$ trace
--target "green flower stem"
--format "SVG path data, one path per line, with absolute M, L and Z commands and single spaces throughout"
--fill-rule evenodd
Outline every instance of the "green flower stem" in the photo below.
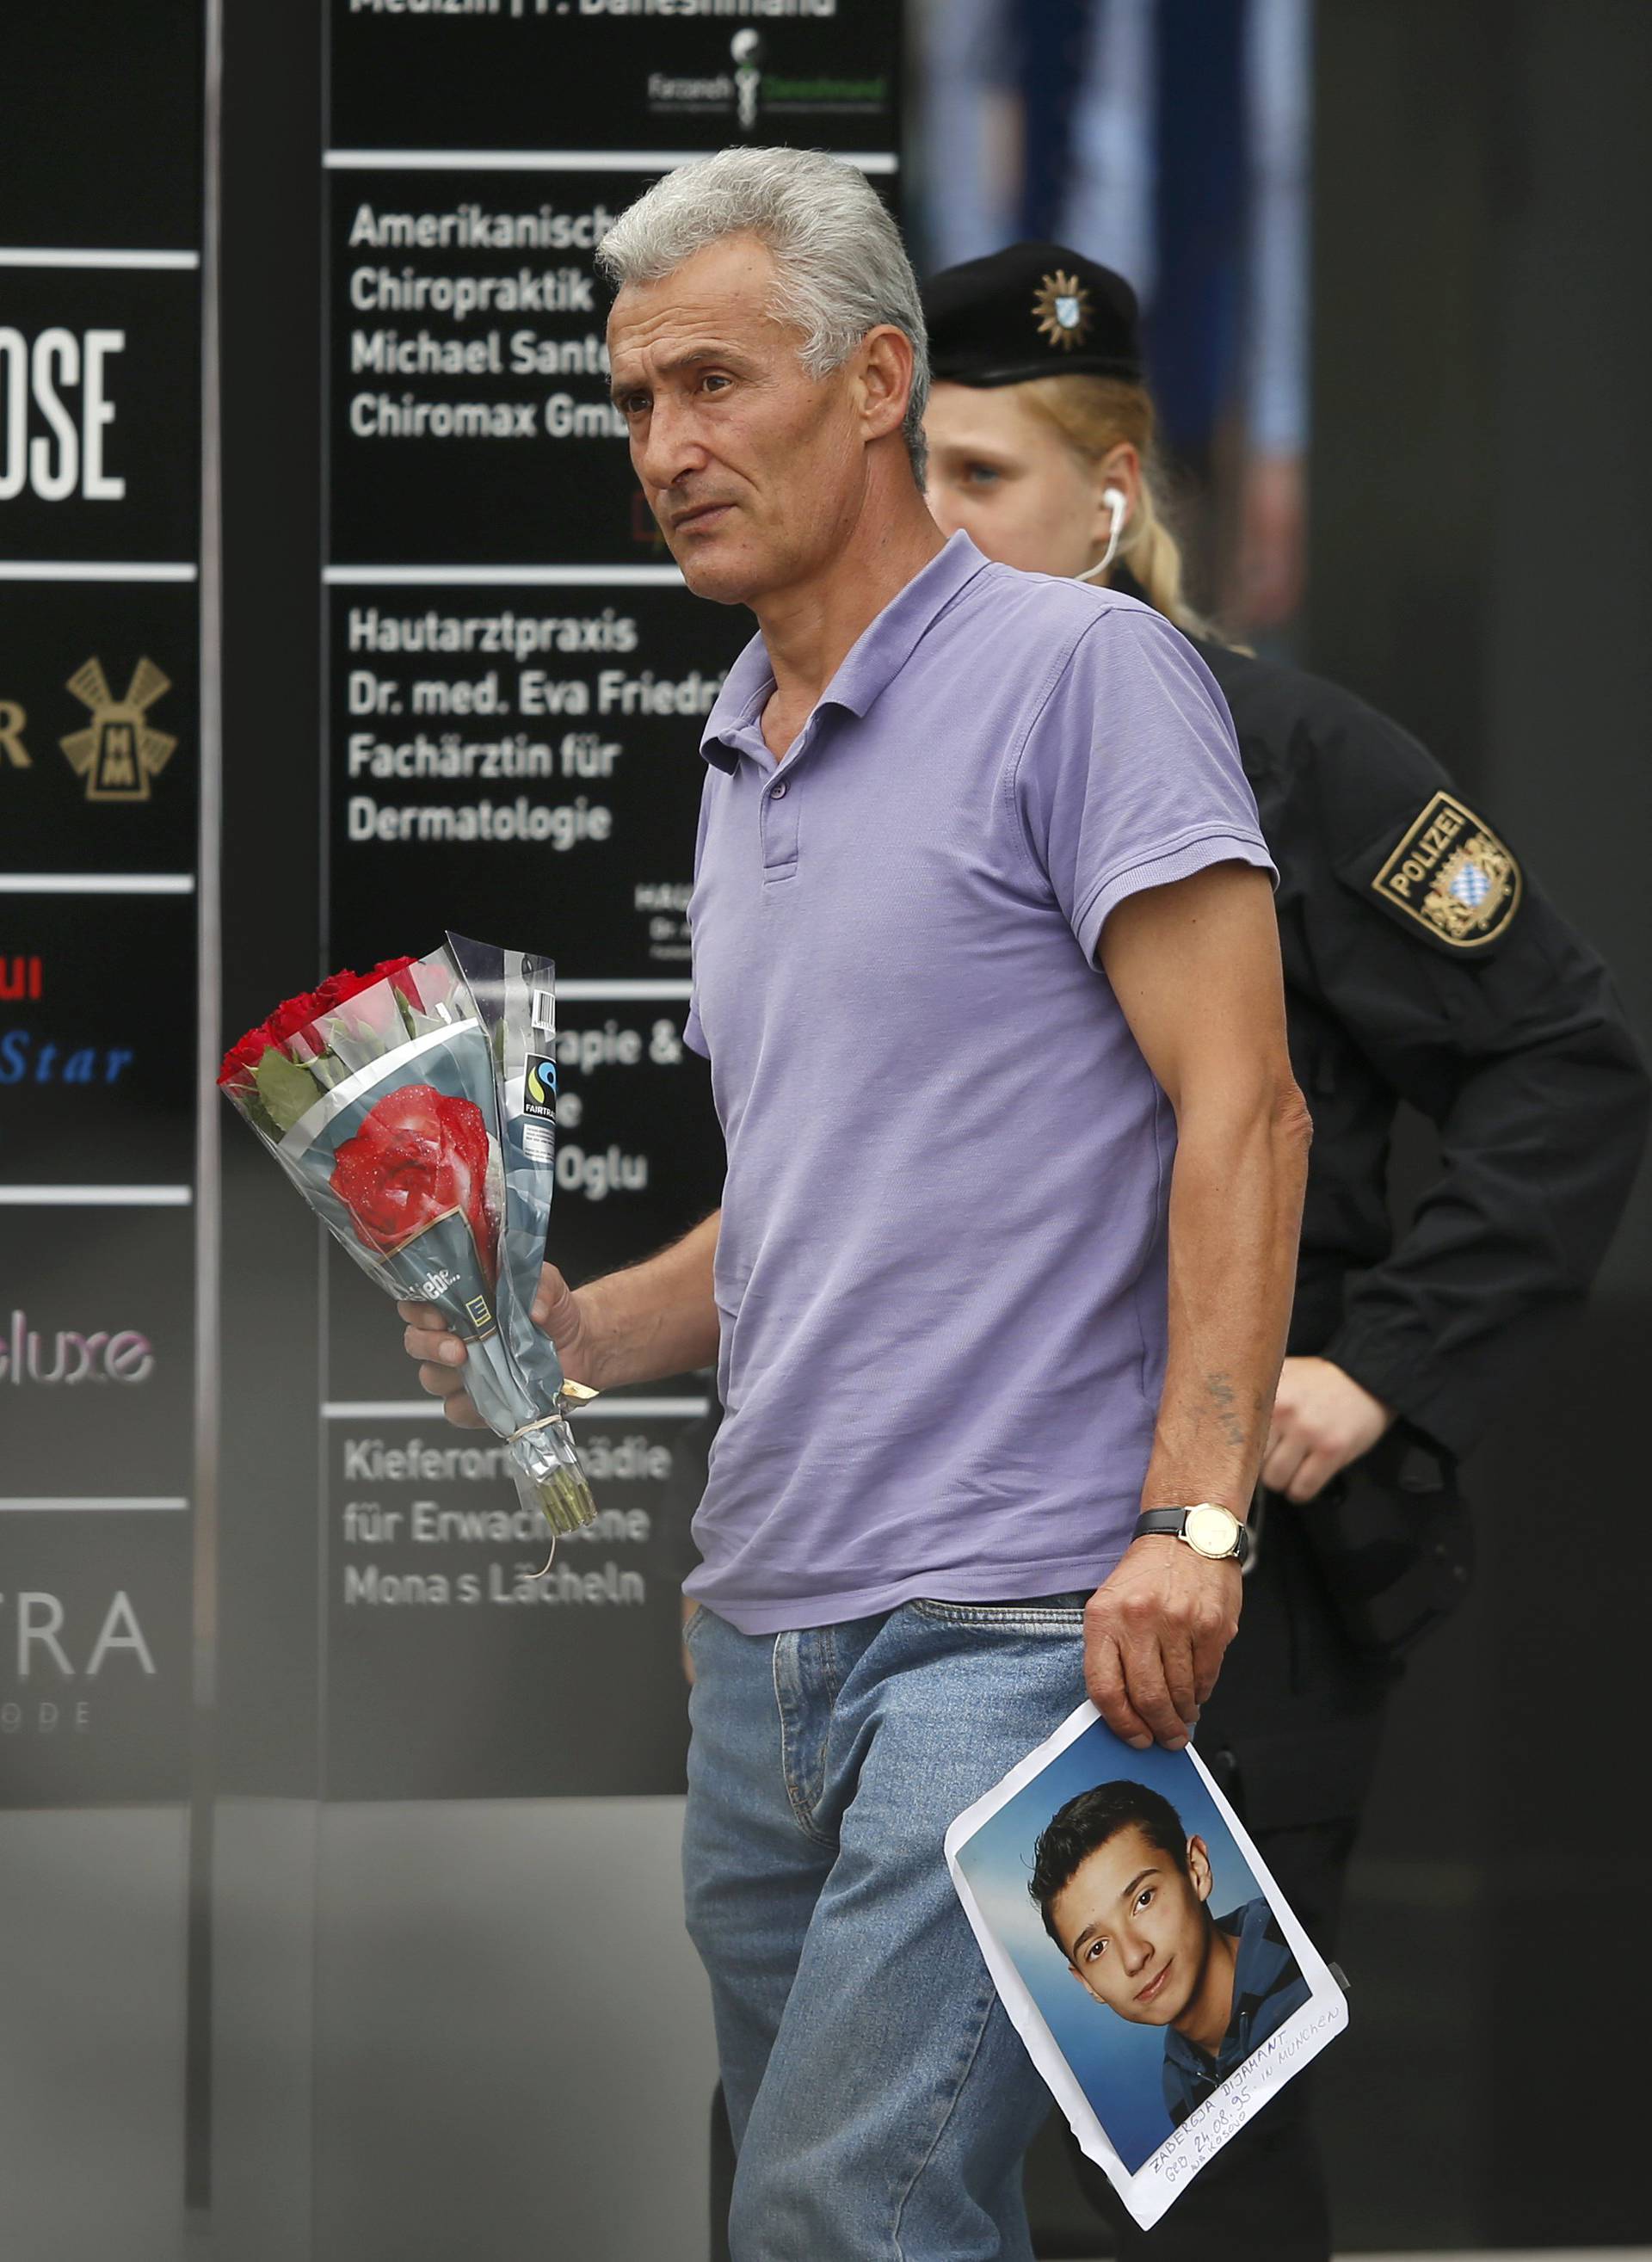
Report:
M 581 1472 L 560 1468 L 538 1481 L 539 1504 L 552 1533 L 559 1537 L 575 1533 L 595 1519 L 595 1502 Z
M 597 1509 L 579 1464 L 572 1436 L 561 1416 L 543 1424 L 514 1442 L 520 1495 L 536 1501 L 553 1533 L 559 1538 L 579 1531 L 594 1520 Z

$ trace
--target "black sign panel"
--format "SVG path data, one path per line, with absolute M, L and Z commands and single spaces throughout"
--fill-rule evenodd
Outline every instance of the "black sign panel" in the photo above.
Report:
M 0 1800 L 12 1805 L 177 1797 L 184 1790 L 190 1690 L 189 1591 L 193 1374 L 192 1221 L 189 1210 L 118 1207 L 8 1208 L 0 1270 L 0 1422 L 6 1440 L 0 1495 Z
M 191 583 L 47 580 L 4 584 L 0 622 L 0 866 L 10 873 L 189 875 L 196 861 L 198 785 L 197 591 Z M 95 895 L 79 904 L 76 947 L 90 962 L 118 950 L 129 979 L 136 967 L 124 954 L 142 936 L 148 915 L 139 899 L 111 897 L 89 918 Z M 18 909 L 4 904 L 0 915 L 11 921 Z
M 327 1788 L 330 1797 L 354 1798 L 653 1793 L 681 1788 L 687 1721 L 679 1646 L 681 1539 L 661 1525 L 682 1417 L 632 1417 L 621 1407 L 579 1423 L 581 1451 L 600 1506 L 596 1524 L 559 1544 L 547 1576 L 537 1578 L 550 1549 L 542 1517 L 520 1509 L 492 1438 L 431 1422 L 338 1420 L 331 1423 L 332 1510 L 328 1531 L 329 1694 Z
M 6 1438 L 0 1491 L 12 1496 L 111 1497 L 187 1495 L 191 1483 L 193 1389 L 191 1218 L 187 1207 L 41 1206 L 6 1209 L 0 1267 L 0 1416 Z
M 11 1808 L 179 1800 L 187 1794 L 186 1754 L 191 1708 L 191 1517 L 184 1511 L 4 1509 L 0 1526 L 8 1577 L 0 1595 L 0 1805 Z
M 193 249 L 198 242 L 200 184 L 199 146 L 203 71 L 200 5 L 192 0 L 54 0 L 54 4 L 9 6 L 4 18 L 5 242 L 12 246 L 112 249 Z M 190 395 L 193 376 L 185 376 L 181 388 Z
M 97 942 L 88 938 L 88 899 L 80 896 L 0 893 L 0 1183 L 59 1184 L 71 1170 L 76 1183 L 102 1186 L 155 1182 L 186 1186 L 194 1170 L 195 1084 L 193 1074 L 195 906 L 192 896 L 121 898 L 112 918 L 99 916 Z M 82 1215 L 72 1221 L 77 1237 L 95 1222 Z
M 333 0 L 333 142 L 343 148 L 691 151 L 741 141 L 826 148 L 846 152 L 890 152 L 898 145 L 899 9 L 890 0 Z
M 613 587 L 598 575 L 577 587 L 355 587 L 330 591 L 332 939 L 340 962 L 372 964 L 390 955 L 426 951 L 445 926 L 554 955 L 563 981 L 689 977 L 686 907 L 703 769 L 698 738 L 729 661 L 751 632 L 748 614 L 695 601 L 678 587 Z
M 196 555 L 198 514 L 198 277 L 195 271 L 0 268 L 0 521 L 9 557 L 47 560 L 191 561 Z
M 551 173 L 415 171 L 336 173 L 332 180 L 330 491 L 334 562 L 561 563 L 661 556 L 651 519 L 636 514 L 624 422 L 610 403 L 604 335 L 608 296 L 595 272 L 595 248 L 623 208 L 655 177 L 646 171 L 578 170 Z

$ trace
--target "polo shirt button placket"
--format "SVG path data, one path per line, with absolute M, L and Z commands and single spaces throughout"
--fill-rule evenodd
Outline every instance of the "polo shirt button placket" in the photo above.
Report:
M 783 779 L 769 785 L 763 797 L 761 818 L 762 861 L 766 882 L 790 877 L 796 870 L 798 854 L 798 832 L 796 794 L 789 795 L 789 782 Z

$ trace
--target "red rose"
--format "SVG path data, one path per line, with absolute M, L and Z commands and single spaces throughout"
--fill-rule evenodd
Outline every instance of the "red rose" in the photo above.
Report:
M 315 1019 L 315 993 L 305 993 L 284 1001 L 269 1018 L 266 1027 L 270 1041 L 285 1048 L 297 1033 Z
M 376 969 L 372 973 L 339 976 L 340 985 L 330 1008 L 351 1032 L 371 1035 L 389 1048 L 406 1041 L 408 1033 L 393 991 Z
M 350 1211 L 358 1239 L 380 1252 L 392 1252 L 457 1208 L 465 1215 L 489 1282 L 496 1272 L 494 1226 L 485 1202 L 490 1144 L 485 1119 L 475 1104 L 420 1084 L 401 1086 L 381 1098 L 364 1118 L 357 1133 L 338 1148 L 329 1184 Z
M 348 969 L 342 969 L 328 977 L 311 996 L 312 1019 L 334 1009 L 340 1001 L 352 994 L 368 977 L 359 976 Z
M 271 1048 L 271 1041 L 267 1027 L 262 1024 L 240 1038 L 226 1055 L 218 1074 L 217 1082 L 221 1086 L 234 1082 L 242 1074 L 252 1075 L 267 1050 Z
M 429 962 L 410 958 L 384 962 L 376 971 L 386 976 L 415 1010 L 429 1016 L 453 998 L 456 987 L 451 969 L 440 957 Z

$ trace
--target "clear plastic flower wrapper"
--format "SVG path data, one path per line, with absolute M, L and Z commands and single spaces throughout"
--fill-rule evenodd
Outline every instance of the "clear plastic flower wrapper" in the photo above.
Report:
M 288 1001 L 227 1054 L 218 1078 L 221 1088 L 338 1242 L 387 1295 L 435 1305 L 467 1345 L 465 1386 L 480 1416 L 502 1439 L 520 1499 L 545 1514 L 554 1540 L 588 1524 L 596 1513 L 567 1423 L 569 1408 L 595 1394 L 565 1379 L 552 1344 L 530 1317 L 543 1259 L 554 1184 L 556 1074 L 553 962 L 451 935 L 426 958 L 386 961 L 364 976 L 337 973 L 310 995 Z

